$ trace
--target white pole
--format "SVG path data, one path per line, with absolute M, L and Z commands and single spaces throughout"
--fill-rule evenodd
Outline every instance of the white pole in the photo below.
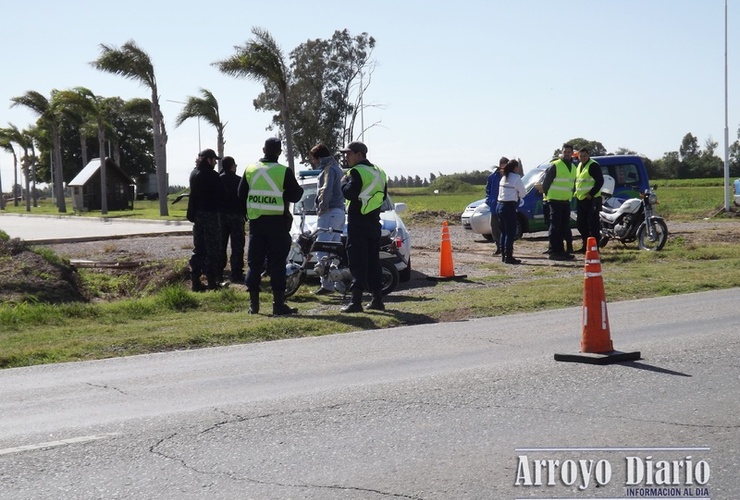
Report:
M 725 119 L 724 138 L 725 142 L 724 157 L 724 179 L 725 183 L 724 204 L 724 210 L 729 213 L 730 207 L 730 187 L 729 164 L 729 139 L 728 116 L 728 66 L 727 62 L 728 58 L 728 41 L 727 0 L 725 0 L 725 43 L 724 66 L 725 88 Z
M 365 132 L 364 123 L 364 93 L 363 72 L 360 68 L 360 100 L 359 98 L 360 106 L 361 130 L 360 136 L 360 140 L 364 143 L 364 130 Z

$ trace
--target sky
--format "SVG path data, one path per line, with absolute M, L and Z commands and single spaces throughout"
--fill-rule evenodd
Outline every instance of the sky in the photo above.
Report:
M 169 183 L 185 186 L 199 149 L 216 148 L 216 130 L 193 119 L 176 128 L 174 123 L 183 101 L 205 87 L 216 96 L 225 123 L 226 154 L 235 157 L 240 172 L 260 156 L 272 115 L 255 111 L 251 101 L 263 90 L 261 84 L 221 74 L 212 64 L 235 54 L 234 47 L 250 41 L 253 26 L 268 30 L 286 55 L 305 40 L 329 39 L 336 30 L 347 29 L 353 35 L 366 32 L 377 40 L 372 59 L 376 65 L 364 97 L 365 140 L 369 159 L 383 168 L 390 177 L 435 175 L 488 169 L 502 156 L 521 159 L 525 170 L 549 159 L 565 140 L 580 137 L 601 142 L 610 153 L 625 147 L 654 160 L 679 148 L 682 138 L 690 131 L 703 147 L 706 140 L 718 141 L 717 155 L 724 158 L 725 110 L 725 0 L 477 0 L 376 0 L 364 2 L 286 0 L 270 2 L 247 0 L 128 0 L 124 2 L 25 0 L 4 5 L 0 44 L 0 128 L 12 123 L 23 129 L 34 123 L 37 117 L 21 107 L 10 108 L 11 99 L 33 89 L 48 97 L 52 90 L 85 86 L 100 96 L 149 97 L 149 90 L 135 82 L 96 70 L 89 63 L 100 55 L 100 43 L 119 47 L 131 39 L 149 55 L 154 65 L 169 138 L 167 146 Z M 740 47 L 740 0 L 728 0 L 729 138 L 734 143 L 740 123 L 737 88 Z M 2 151 L 0 161 L 3 190 L 8 191 L 13 181 L 13 156 Z

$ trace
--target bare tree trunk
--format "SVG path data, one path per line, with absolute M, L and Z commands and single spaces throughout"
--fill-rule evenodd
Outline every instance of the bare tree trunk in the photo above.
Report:
M 3 193 L 2 184 L 2 177 L 0 174 L 0 210 L 5 210 L 5 201 Z
M 12 189 L 13 203 L 14 207 L 18 207 L 19 203 L 17 197 L 18 175 L 18 163 L 14 153 L 14 180 Z
M 25 197 L 26 211 L 31 213 L 31 203 L 30 180 L 30 170 L 29 165 L 28 152 L 26 152 L 25 157 L 23 164 L 23 169 L 25 176 Z
M 107 197 L 108 193 L 107 184 L 106 158 L 105 153 L 105 132 L 102 123 L 98 126 L 98 134 L 100 157 L 100 168 L 101 190 L 101 215 L 107 215 L 108 211 Z
M 153 127 L 154 147 L 157 182 L 160 212 L 160 216 L 168 216 L 167 196 L 168 184 L 166 158 L 166 150 L 167 136 L 164 123 L 164 119 L 159 105 L 156 87 L 152 89 L 152 111 Z
M 80 130 L 80 142 L 82 162 L 82 168 L 84 168 L 88 163 L 88 154 L 86 144 L 86 138 L 82 132 Z M 101 155 L 103 154 L 101 151 Z
M 283 121 L 286 138 L 286 155 L 288 163 L 288 167 L 295 172 L 294 162 L 292 128 L 287 102 L 287 96 L 283 96 L 281 100 L 281 106 L 282 108 L 281 113 L 283 117 Z
M 67 212 L 64 194 L 64 180 L 61 149 L 61 141 L 59 133 L 58 126 L 55 125 L 52 130 L 53 142 L 54 166 L 55 176 L 55 182 L 54 186 L 57 198 L 57 205 L 59 213 L 65 213 Z

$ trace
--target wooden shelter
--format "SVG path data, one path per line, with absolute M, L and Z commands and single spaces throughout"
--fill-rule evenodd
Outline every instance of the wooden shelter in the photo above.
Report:
M 100 169 L 100 158 L 94 158 L 67 184 L 72 193 L 73 210 L 80 211 L 102 210 L 101 180 Z M 135 183 L 112 159 L 106 158 L 107 209 L 112 211 L 119 210 L 133 210 L 133 205 L 135 194 L 134 187 Z

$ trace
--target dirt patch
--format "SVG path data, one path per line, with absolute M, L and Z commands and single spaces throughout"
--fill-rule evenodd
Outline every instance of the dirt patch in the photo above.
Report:
M 192 236 L 156 236 L 152 237 L 135 237 L 112 240 L 48 245 L 46 249 L 34 248 L 19 240 L 0 241 L 0 299 L 4 303 L 36 302 L 57 303 L 105 300 L 133 296 L 171 284 L 189 283 L 188 259 L 192 251 Z M 504 272 L 509 280 L 521 275 L 523 280 L 539 266 L 557 267 L 565 275 L 582 273 L 582 259 L 566 262 L 549 261 L 543 252 L 547 246 L 547 233 L 531 233 L 515 243 L 515 256 L 523 260 L 523 266 L 501 266 L 499 257 L 492 255 L 493 245 L 481 236 L 452 223 L 449 227 L 456 276 L 466 275 L 466 279 L 434 281 L 439 271 L 439 251 L 443 214 L 429 212 L 420 217 L 426 221 L 407 223 L 412 235 L 412 265 L 411 282 L 401 283 L 392 295 L 400 300 L 436 294 L 441 289 L 473 289 L 496 284 L 479 279 Z M 679 223 L 668 221 L 669 241 L 683 239 L 688 247 L 698 248 L 711 242 L 740 243 L 740 220 L 712 220 Z M 87 268 L 84 272 L 99 274 L 101 278 L 111 278 L 93 292 L 84 289 L 78 270 L 73 264 L 78 259 L 96 263 L 127 263 L 117 269 L 116 265 Z M 621 244 L 611 242 L 604 252 Z M 465 310 L 454 313 L 461 318 L 466 316 Z M 244 287 L 241 282 L 233 286 Z

